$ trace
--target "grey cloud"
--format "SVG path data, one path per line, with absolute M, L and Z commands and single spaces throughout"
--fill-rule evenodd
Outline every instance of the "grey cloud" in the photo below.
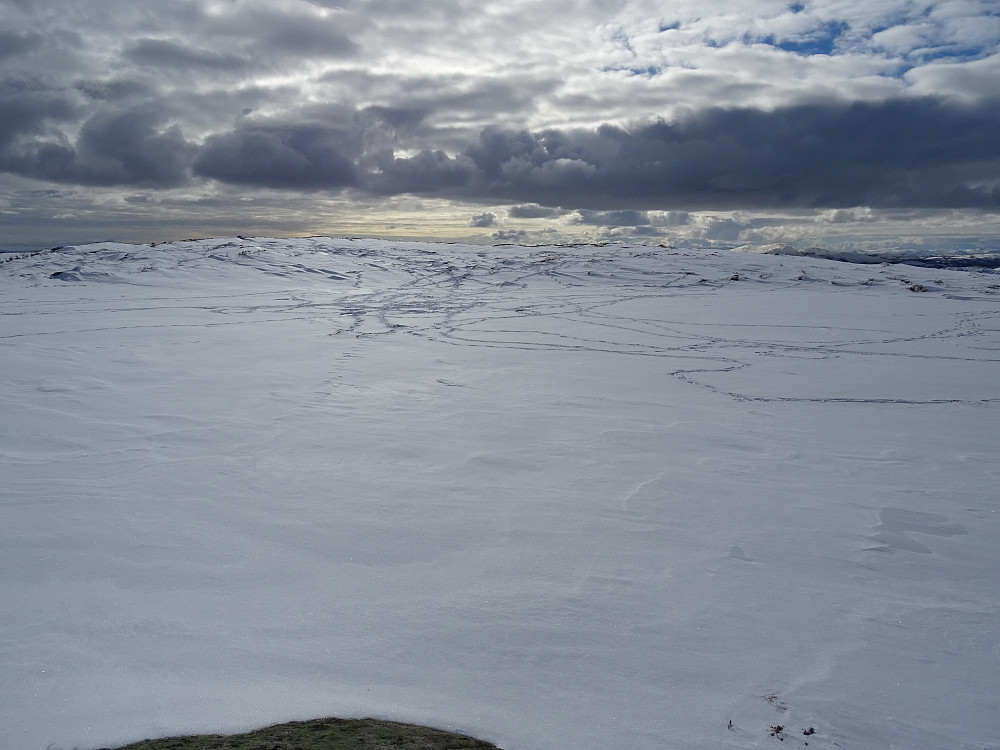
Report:
M 34 33 L 17 33 L 0 31 L 0 60 L 30 51 L 40 46 L 42 38 L 40 34 Z
M 427 116 L 428 110 L 420 108 L 392 107 L 374 105 L 366 108 L 360 113 L 363 117 L 370 116 L 373 120 L 383 122 L 399 131 L 406 132 L 416 128 Z
M 81 80 L 74 83 L 73 88 L 79 91 L 88 98 L 93 100 L 119 102 L 131 99 L 140 99 L 152 97 L 156 92 L 149 84 L 135 79 L 127 78 L 117 78 L 105 80 Z
M 499 230 L 491 235 L 492 238 L 502 243 L 509 243 L 524 242 L 531 234 L 525 230 L 504 230 Z
M 50 122 L 70 120 L 76 113 L 76 107 L 64 92 L 39 87 L 28 82 L 9 80 L 0 82 L 0 111 L 3 115 L 0 119 L 0 149 L 7 147 L 19 136 L 42 134 Z
M 525 205 L 516 205 L 509 208 L 508 212 L 508 216 L 512 218 L 531 219 L 550 218 L 554 218 L 565 214 L 566 212 L 560 208 L 556 208 L 541 206 L 537 204 L 527 204 Z
M 296 22 L 285 21 L 265 32 L 264 39 L 267 44 L 281 51 L 316 57 L 344 57 L 354 55 L 358 50 L 358 46 L 341 31 L 326 25 L 318 25 L 313 22 L 303 19 Z
M 470 219 L 469 226 L 484 228 L 493 226 L 495 223 L 497 218 L 496 214 L 489 212 L 484 212 L 475 215 Z
M 608 211 L 598 211 L 582 209 L 578 213 L 578 223 L 600 226 L 619 227 L 628 226 L 633 227 L 647 225 L 651 222 L 645 211 L 628 210 Z
M 298 126 L 249 126 L 229 133 L 214 136 L 208 139 L 193 165 L 196 174 L 229 183 L 277 188 L 306 189 L 325 189 L 349 187 L 357 183 L 356 169 L 351 159 L 343 153 L 343 135 L 338 131 L 320 127 Z
M 229 7 L 224 13 L 204 17 L 204 29 L 211 38 L 229 38 L 239 45 L 247 40 L 252 41 L 252 49 L 259 54 L 278 53 L 298 57 L 341 58 L 354 55 L 359 51 L 358 45 L 353 42 L 341 24 L 342 19 L 338 14 L 322 17 L 313 12 L 302 12 L 308 7 L 303 5 L 297 10 L 273 8 L 260 4 Z
M 175 125 L 161 128 L 163 117 L 154 111 L 139 110 L 106 116 L 97 116 L 85 123 L 81 131 L 78 147 L 83 157 L 101 165 L 94 170 L 103 175 L 97 179 L 103 182 L 170 186 L 186 182 L 189 163 L 194 153 L 194 146 L 186 141 L 179 126 Z
M 202 141 L 212 135 L 221 135 L 252 124 L 275 123 L 275 121 L 262 118 L 259 112 L 272 110 L 276 101 L 295 101 L 302 96 L 301 88 L 290 85 L 284 86 L 226 86 L 206 81 L 203 85 L 180 91 L 172 92 L 156 99 L 169 104 L 172 113 L 185 124 L 185 129 Z M 327 123 L 328 118 L 316 118 L 304 116 L 298 111 L 295 116 L 280 120 L 280 124 L 300 127 Z
M 198 49 L 161 39 L 146 38 L 140 40 L 125 51 L 124 56 L 132 62 L 143 65 L 189 69 L 199 69 L 221 71 L 240 71 L 247 68 L 249 62 L 241 57 Z
M 325 74 L 318 79 L 327 98 L 338 101 L 352 101 L 363 91 L 367 101 L 377 102 L 376 107 L 408 113 L 412 118 L 406 123 L 408 136 L 419 140 L 416 147 L 454 151 L 463 149 L 486 122 L 501 126 L 508 121 L 517 122 L 561 84 L 553 77 L 540 78 L 513 74 L 502 79 L 495 77 L 482 78 L 469 74 L 454 74 L 418 75 L 406 70 L 389 73 L 377 73 L 360 68 L 340 69 Z
M 411 106 L 437 111 L 447 111 L 452 117 L 457 113 L 489 113 L 492 118 L 509 111 L 521 112 L 530 107 L 533 99 L 555 88 L 558 82 L 553 79 L 519 79 L 514 76 L 501 80 L 495 78 L 477 79 L 470 76 L 451 76 L 443 78 L 426 78 L 414 82 L 417 86 L 406 86 L 410 94 L 402 96 L 402 100 Z
M 371 107 L 358 111 L 339 105 L 329 105 L 312 111 L 316 124 L 278 123 L 246 119 L 235 130 L 216 134 L 208 138 L 194 163 L 195 174 L 227 183 L 277 188 L 334 190 L 347 187 L 359 187 L 376 194 L 427 193 L 467 182 L 469 169 L 461 160 L 450 159 L 444 152 L 425 150 L 408 159 L 395 159 L 394 150 L 397 134 L 408 132 L 422 120 L 424 113 L 399 108 Z
M 850 224 L 869 221 L 871 220 L 871 211 L 860 211 L 848 209 L 837 209 L 830 212 L 823 218 L 830 223 L 839 224 Z
M 473 160 L 481 173 L 490 180 L 500 180 L 505 172 L 511 172 L 510 165 L 523 165 L 527 168 L 539 167 L 562 158 L 561 150 L 554 140 L 559 134 L 555 131 L 548 131 L 539 137 L 525 130 L 518 132 L 504 131 L 494 128 L 488 128 L 480 133 L 478 143 L 467 150 L 466 154 Z

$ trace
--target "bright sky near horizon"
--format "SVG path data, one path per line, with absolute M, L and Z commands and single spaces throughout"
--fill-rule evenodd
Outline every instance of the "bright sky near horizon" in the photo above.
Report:
M 350 233 L 543 241 L 575 236 L 716 239 L 757 242 L 869 237 L 1000 237 L 1000 10 L 993 0 L 754 2 L 747 0 L 538 0 L 403 2 L 399 0 L 189 0 L 170 2 L 0 0 L 0 212 L 4 246 L 109 239 L 152 241 L 187 236 L 251 233 Z

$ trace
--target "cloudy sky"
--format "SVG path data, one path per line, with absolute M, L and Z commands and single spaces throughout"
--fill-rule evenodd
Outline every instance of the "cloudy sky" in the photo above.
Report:
M 1000 7 L 995 0 L 802 0 L 790 3 L 767 0 L 315 0 L 0 0 L 0 245 L 49 244 L 102 239 L 145 241 L 240 233 L 389 235 L 531 241 L 577 238 L 717 239 L 731 241 L 854 241 L 858 239 L 1000 238 Z

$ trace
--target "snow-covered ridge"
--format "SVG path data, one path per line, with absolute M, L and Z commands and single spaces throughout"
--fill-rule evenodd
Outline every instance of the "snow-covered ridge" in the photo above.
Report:
M 459 260 L 475 256 L 481 258 L 491 254 L 508 260 L 553 254 L 563 257 L 587 255 L 591 263 L 599 262 L 599 258 L 693 256 L 712 257 L 720 253 L 731 253 L 817 259 L 864 265 L 900 265 L 942 269 L 961 269 L 993 272 L 1000 268 L 1000 253 L 987 250 L 953 250 L 946 252 L 910 247 L 886 249 L 851 249 L 795 246 L 781 243 L 738 245 L 631 246 L 618 243 L 540 246 L 499 245 L 491 249 L 473 245 L 320 237 L 300 239 L 281 239 L 236 237 L 193 240 L 147 245 L 106 242 L 0 255 L 0 263 L 18 261 L 21 267 L 36 265 L 41 268 L 57 258 L 67 267 L 53 271 L 53 277 L 63 281 L 81 280 L 88 273 L 91 280 L 116 278 L 120 275 L 194 262 L 199 258 L 217 261 L 245 258 L 270 250 L 273 255 L 302 252 L 348 256 L 362 247 L 390 253 L 404 248 L 441 256 L 445 247 Z M 68 265 L 68 261 L 77 257 L 81 262 Z M 33 257 L 36 263 L 22 263 Z
M 732 248 L 738 252 L 799 257 L 809 257 L 863 264 L 901 264 L 937 268 L 1000 269 L 1000 252 L 991 250 L 973 249 L 944 252 L 932 249 L 899 247 L 894 249 L 872 250 L 846 249 L 815 247 L 799 247 L 786 244 L 774 243 L 741 245 Z
M 1000 277 L 994 272 L 847 263 L 794 255 L 631 246 L 503 247 L 320 238 L 226 238 L 140 246 L 102 243 L 20 255 L 0 264 L 0 587 L 0 747 L 104 747 L 157 735 L 234 731 L 311 715 L 376 716 L 454 728 L 516 750 L 810 747 L 989 748 L 1000 712 L 998 455 L 1000 444 Z

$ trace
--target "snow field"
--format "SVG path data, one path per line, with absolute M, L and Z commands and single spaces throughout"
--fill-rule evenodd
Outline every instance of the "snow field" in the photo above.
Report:
M 0 264 L 0 351 L 7 383 L 0 397 L 0 745 L 14 749 L 109 746 L 156 735 L 240 730 L 296 718 L 371 715 L 462 730 L 514 750 L 774 747 L 779 724 L 787 746 L 994 749 L 1000 732 L 1000 631 L 998 494 L 1000 305 L 995 274 L 892 266 L 861 266 L 807 258 L 641 248 L 496 248 L 314 239 L 198 241 L 151 247 L 102 244 L 37 255 Z

